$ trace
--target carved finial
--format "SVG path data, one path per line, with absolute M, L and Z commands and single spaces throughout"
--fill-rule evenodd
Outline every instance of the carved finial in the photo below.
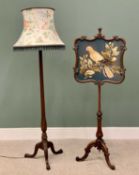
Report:
M 102 28 L 98 28 L 98 33 L 96 37 L 97 38 L 105 38 L 104 34 L 103 36 L 102 33 Z
M 98 28 L 98 34 L 101 35 L 102 35 L 102 28 Z

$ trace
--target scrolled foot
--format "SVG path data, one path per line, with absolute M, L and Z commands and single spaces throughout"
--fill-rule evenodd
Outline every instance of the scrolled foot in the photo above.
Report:
M 113 170 L 117 169 L 116 168 L 114 165 L 109 165 L 109 167 Z
M 58 149 L 60 150 L 56 151 L 56 154 L 60 154 L 64 152 L 63 151 L 62 149 Z
M 28 154 L 28 153 L 23 156 L 26 158 L 34 158 L 36 155 L 39 149 L 43 149 L 42 144 L 42 142 L 40 142 L 36 144 L 35 147 L 33 154 Z
M 83 156 L 81 157 L 76 157 L 76 161 L 84 161 L 88 156 L 92 147 L 96 147 L 96 141 L 92 141 L 94 142 L 89 143 L 85 149 L 85 152 Z
M 110 169 L 115 170 L 116 169 L 114 165 L 111 164 L 109 156 L 110 156 L 108 149 L 105 143 L 102 143 L 102 150 L 104 154 L 106 162 Z
M 46 169 L 49 170 L 51 169 L 49 163 L 47 161 L 46 165 Z
M 107 165 L 108 165 L 110 169 L 115 170 L 116 169 L 114 165 L 111 164 L 109 157 L 109 153 L 106 155 L 107 154 L 103 154 L 105 155 L 105 159 L 107 163 Z
M 27 153 L 23 156 L 26 158 L 34 158 L 36 156 L 33 154 L 29 154 Z
M 76 161 L 81 161 L 83 160 L 79 157 L 76 157 Z
M 89 153 L 90 153 L 90 149 L 85 149 L 85 152 L 83 156 L 81 157 L 76 157 L 76 161 L 83 161 L 87 158 Z
M 52 152 L 52 153 L 56 154 L 60 154 L 64 152 L 62 151 L 64 150 L 60 149 L 56 151 L 53 143 L 49 141 L 48 144 L 48 148 L 50 148 Z

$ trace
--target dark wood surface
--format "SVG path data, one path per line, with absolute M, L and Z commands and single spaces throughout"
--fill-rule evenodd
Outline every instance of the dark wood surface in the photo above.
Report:
M 60 149 L 57 151 L 55 150 L 54 145 L 52 142 L 48 141 L 47 132 L 47 124 L 45 108 L 45 101 L 44 86 L 43 69 L 43 57 L 42 50 L 39 50 L 39 65 L 40 81 L 40 92 L 41 108 L 41 129 L 42 133 L 41 142 L 37 143 L 35 146 L 34 152 L 31 154 L 25 154 L 25 157 L 28 158 L 34 158 L 36 155 L 39 149 L 43 150 L 44 152 L 45 160 L 46 164 L 46 168 L 49 170 L 50 170 L 50 166 L 48 158 L 48 149 L 49 147 L 54 154 L 59 154 L 64 152 L 62 151 L 64 150 Z
M 107 165 L 111 168 L 109 169 L 115 170 L 115 166 L 111 164 L 109 156 L 110 156 L 108 149 L 104 140 L 103 139 L 102 123 L 102 119 L 101 104 L 101 83 L 99 80 L 98 85 L 98 105 L 97 120 L 97 130 L 96 135 L 97 139 L 96 140 L 89 143 L 85 149 L 85 152 L 83 156 L 81 157 L 76 157 L 76 161 L 84 161 L 88 156 L 91 150 L 91 148 L 95 147 L 96 148 L 100 151 L 102 151 L 104 154 Z

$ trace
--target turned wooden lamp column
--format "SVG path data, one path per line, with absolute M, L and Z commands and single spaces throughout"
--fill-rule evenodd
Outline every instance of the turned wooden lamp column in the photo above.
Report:
M 34 7 L 36 8 L 29 8 L 22 10 L 22 12 L 24 20 L 24 28 L 22 33 L 20 37 L 16 43 L 14 45 L 14 49 L 16 50 L 29 49 L 37 49 L 38 53 L 39 68 L 40 82 L 40 90 L 41 110 L 41 129 L 42 133 L 41 140 L 40 142 L 36 144 L 33 154 L 25 154 L 26 159 L 27 158 L 31 158 L 35 157 L 39 149 L 43 149 L 46 163 L 46 167 L 49 171 L 50 167 L 48 157 L 48 149 L 49 147 L 54 154 L 59 154 L 63 152 L 61 148 L 57 151 L 55 151 L 54 145 L 52 142 L 48 141 L 47 134 L 47 123 L 45 109 L 45 99 L 44 88 L 43 67 L 43 49 L 60 49 L 65 47 L 64 43 L 62 41 L 59 37 L 56 31 L 54 23 L 54 9 L 50 8 L 40 8 Z

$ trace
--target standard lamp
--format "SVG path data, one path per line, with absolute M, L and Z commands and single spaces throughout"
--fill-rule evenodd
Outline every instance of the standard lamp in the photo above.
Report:
M 31 49 L 36 49 L 38 52 L 39 65 L 40 83 L 40 89 L 41 109 L 41 129 L 42 133 L 41 142 L 37 143 L 34 150 L 33 154 L 25 154 L 26 159 L 27 158 L 34 158 L 40 148 L 41 149 L 45 152 L 44 153 L 46 163 L 46 167 L 49 171 L 50 167 L 48 159 L 48 148 L 51 148 L 51 151 L 55 154 L 59 154 L 63 152 L 62 149 L 55 151 L 54 146 L 52 142 L 48 141 L 47 134 L 47 123 L 45 109 L 45 99 L 44 90 L 43 69 L 43 49 L 60 49 L 65 47 L 65 45 L 60 38 L 57 32 L 56 31 L 54 21 L 54 10 L 53 8 L 45 7 L 35 7 L 31 8 L 27 8 L 22 10 L 23 20 L 23 30 L 21 35 L 17 42 L 13 45 L 14 50 Z

